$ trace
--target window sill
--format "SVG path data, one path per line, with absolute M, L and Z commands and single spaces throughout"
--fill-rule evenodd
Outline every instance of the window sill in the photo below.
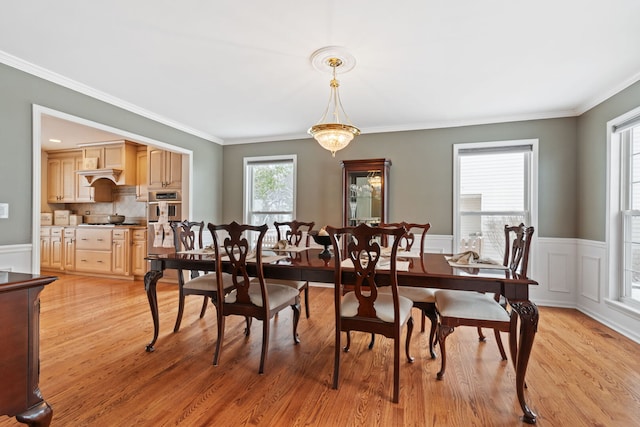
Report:
M 611 308 L 637 320 L 640 320 L 640 310 L 637 309 L 617 300 L 605 299 L 605 304 Z

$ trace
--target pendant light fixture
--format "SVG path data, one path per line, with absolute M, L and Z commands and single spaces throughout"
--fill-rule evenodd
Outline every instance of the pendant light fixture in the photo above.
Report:
M 343 73 L 351 70 L 355 64 L 355 60 L 341 48 L 335 47 L 328 47 L 316 51 L 312 56 L 312 62 L 315 68 L 321 70 L 326 70 L 327 66 L 332 72 L 332 78 L 330 82 L 330 96 L 325 110 L 318 123 L 311 127 L 307 132 L 313 136 L 322 147 L 330 151 L 334 158 L 336 152 L 346 147 L 354 137 L 360 134 L 360 130 L 351 124 L 350 120 L 342 105 L 338 90 L 339 83 L 336 77 L 339 67 Z

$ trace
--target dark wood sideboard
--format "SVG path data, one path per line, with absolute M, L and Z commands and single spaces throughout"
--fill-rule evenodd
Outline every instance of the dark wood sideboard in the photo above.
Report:
M 0 415 L 15 416 L 18 421 L 33 426 L 49 426 L 53 413 L 52 409 L 42 396 L 39 387 L 39 344 L 40 294 L 44 286 L 56 280 L 56 276 L 46 276 L 0 271 L 0 376 L 2 383 L 0 390 Z

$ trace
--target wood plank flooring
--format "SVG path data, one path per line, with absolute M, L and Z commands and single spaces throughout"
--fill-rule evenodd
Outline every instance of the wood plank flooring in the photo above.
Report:
M 242 426 L 505 426 L 524 425 L 515 393 L 515 374 L 511 365 L 501 361 L 491 333 L 486 343 L 479 343 L 473 328 L 458 328 L 448 340 L 450 358 L 444 381 L 435 380 L 440 361 L 427 358 L 427 335 L 415 328 L 412 341 L 413 365 L 402 361 L 400 404 L 392 404 L 392 341 L 378 336 L 374 350 L 367 350 L 368 335 L 355 333 L 351 351 L 342 356 L 340 390 L 331 389 L 334 339 L 332 289 L 311 287 L 311 318 L 301 317 L 299 327 L 301 343 L 294 347 L 291 335 L 292 314 L 287 309 L 273 320 L 265 375 L 258 375 L 262 324 L 254 320 L 250 337 L 243 337 L 244 321 L 233 317 L 228 320 L 220 366 L 212 366 L 216 334 L 215 308 L 211 305 L 204 319 L 198 319 L 202 298 L 188 296 L 181 331 L 172 333 L 178 304 L 175 285 L 158 284 L 161 330 L 155 353 L 145 353 L 145 346 L 152 337 L 152 321 L 142 283 L 77 276 L 62 276 L 41 294 L 41 392 L 54 409 L 52 426 Z M 538 426 L 637 426 L 640 419 L 640 346 L 573 309 L 540 308 L 540 325 L 528 370 L 526 397 L 538 417 Z M 19 425 L 15 420 L 0 416 L 0 427 Z M 419 312 L 413 314 L 418 326 Z

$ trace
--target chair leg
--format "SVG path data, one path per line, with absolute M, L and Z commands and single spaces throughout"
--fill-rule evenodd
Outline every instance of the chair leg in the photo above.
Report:
M 185 297 L 183 289 L 181 285 L 179 285 L 179 292 L 178 311 L 176 321 L 174 327 L 174 333 L 178 332 L 180 327 L 183 314 L 184 311 Z M 206 302 L 206 298 L 205 296 L 205 300 Z
M 291 306 L 293 311 L 293 335 L 294 343 L 299 345 L 300 341 L 297 331 L 298 324 L 301 312 L 299 301 L 297 301 L 297 303 Z
M 441 357 L 441 366 L 440 370 L 437 374 L 437 379 L 441 381 L 445 373 L 446 365 L 446 348 L 445 341 L 448 335 L 454 331 L 455 328 L 440 324 L 439 323 L 437 332 L 439 347 L 440 345 Z
M 496 340 L 502 359 L 503 360 L 507 360 L 507 358 L 503 344 L 501 338 L 500 331 L 496 329 L 494 329 L 494 333 Z
M 436 309 L 434 304 L 429 304 L 426 310 L 423 310 L 423 319 L 425 315 L 430 319 L 431 325 L 429 339 L 429 350 L 431 358 L 435 359 L 437 356 L 434 350 L 434 346 L 437 340 L 436 333 L 437 326 L 438 322 Z
M 373 349 L 375 342 L 375 335 L 373 332 L 371 335 L 371 339 L 369 344 L 368 347 L 369 350 Z
M 400 352 L 400 337 L 396 337 L 394 340 L 394 370 L 393 377 L 394 375 L 393 396 L 393 403 L 399 403 L 400 371 L 400 362 L 399 358 Z
M 310 313 L 309 308 L 309 284 L 307 283 L 304 289 L 305 307 L 306 318 L 309 318 Z
M 483 334 L 482 329 L 481 327 L 477 327 L 478 334 L 479 340 L 479 341 L 483 342 L 486 341 L 486 337 Z
M 270 318 L 263 319 L 263 327 L 262 348 L 260 361 L 259 374 L 264 374 L 264 367 L 268 350 L 269 340 Z
M 218 334 L 213 362 L 213 366 L 218 366 L 222 343 L 224 338 L 225 316 L 221 315 L 219 310 L 217 310 L 218 314 L 217 319 L 217 324 Z
M 252 323 L 253 318 L 249 316 L 245 316 L 245 324 L 246 322 L 245 330 L 244 332 L 247 337 L 250 335 L 250 330 Z
M 335 330 L 334 363 L 333 384 L 332 389 L 338 389 L 339 372 L 340 368 L 341 344 L 341 333 L 340 328 L 336 326 Z
M 423 310 L 421 317 L 421 333 L 424 333 L 426 329 L 425 330 L 426 322 L 426 316 Z
M 200 318 L 203 318 L 206 312 L 209 298 L 206 296 L 204 296 L 203 301 L 203 302 L 200 314 Z
M 350 331 L 346 331 L 347 338 L 347 342 L 345 347 L 344 348 L 344 352 L 348 352 L 350 348 L 351 340 Z
M 413 318 L 411 316 L 408 320 L 407 325 L 407 334 L 405 342 L 405 349 L 408 362 L 410 363 L 414 362 L 414 358 L 410 355 L 410 345 L 412 334 L 412 333 L 414 326 Z

